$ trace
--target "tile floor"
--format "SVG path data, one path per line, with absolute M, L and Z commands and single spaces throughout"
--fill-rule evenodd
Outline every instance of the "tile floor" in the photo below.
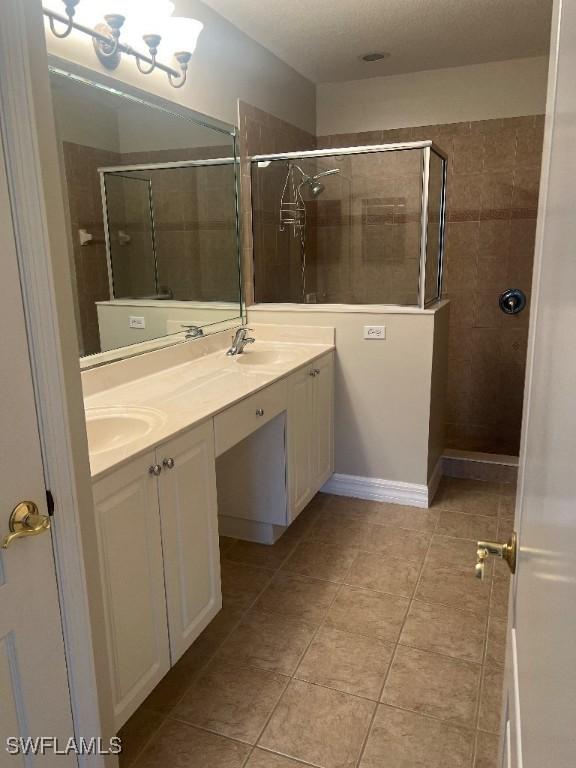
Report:
M 512 525 L 515 490 L 512 485 L 444 478 L 432 508 L 428 510 L 319 494 L 273 548 L 230 539 L 222 539 L 223 610 L 123 728 L 122 768 L 297 768 L 305 765 L 330 768 L 496 768 L 506 626 L 508 576 L 503 563 L 490 563 L 484 583 L 474 578 L 475 540 L 479 537 L 507 538 Z

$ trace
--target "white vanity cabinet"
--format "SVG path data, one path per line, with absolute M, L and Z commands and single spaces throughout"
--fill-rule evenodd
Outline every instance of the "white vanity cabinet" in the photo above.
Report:
M 311 365 L 292 374 L 288 380 L 287 465 L 289 506 L 288 513 L 288 523 L 292 522 L 331 475 L 333 471 L 333 354 L 329 353 L 318 359 Z
M 93 484 L 101 583 L 116 727 L 120 728 L 220 609 L 221 601 L 213 426 L 209 421 L 118 468 Z
M 281 535 L 333 472 L 333 352 L 327 352 L 303 367 L 260 388 L 193 427 L 159 444 L 156 448 L 112 468 L 93 484 L 99 564 L 115 725 L 119 730 L 222 607 L 218 531 L 224 534 L 271 544 Z
M 213 425 L 210 421 L 162 445 L 157 451 L 158 464 L 164 466 L 159 481 L 159 493 L 167 609 L 170 643 L 171 663 L 175 663 L 222 607 L 221 592 Z

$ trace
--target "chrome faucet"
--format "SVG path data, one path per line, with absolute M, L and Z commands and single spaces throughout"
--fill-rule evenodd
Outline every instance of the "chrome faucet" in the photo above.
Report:
M 254 343 L 256 339 L 247 336 L 247 332 L 252 330 L 251 328 L 241 327 L 236 332 L 232 342 L 232 346 L 227 350 L 227 355 L 234 356 L 243 353 L 244 347 L 248 344 Z

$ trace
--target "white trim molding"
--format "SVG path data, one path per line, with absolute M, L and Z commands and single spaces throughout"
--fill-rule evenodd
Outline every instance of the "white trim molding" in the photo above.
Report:
M 42 152 L 40 146 L 40 130 L 53 131 L 52 114 L 38 114 L 34 86 L 48 89 L 48 73 L 40 2 L 23 3 L 18 0 L 5 0 L 2 5 L 2 23 L 0 27 L 0 126 L 5 153 L 15 239 L 20 272 L 45 474 L 46 487 L 52 491 L 56 502 L 56 512 L 53 522 L 53 541 L 74 727 L 76 737 L 108 736 L 101 727 L 93 644 L 81 534 L 79 493 L 76 468 L 80 460 L 75 454 L 71 438 L 70 418 L 59 312 L 68 311 L 67 317 L 73 320 L 71 297 L 68 307 L 59 306 L 52 268 L 49 222 L 50 216 L 44 195 Z M 106 764 L 106 757 L 99 755 L 78 756 L 78 765 L 100 768 Z M 87 447 L 83 469 L 88 473 Z M 78 369 L 78 392 L 80 392 L 80 374 Z M 51 193 L 57 196 L 61 191 L 52 189 Z M 90 509 L 83 509 L 84 516 L 90 514 Z
M 355 498 L 406 505 L 422 508 L 429 507 L 438 486 L 441 476 L 441 462 L 438 462 L 432 475 L 429 484 L 420 484 L 335 473 L 322 488 L 322 492 Z

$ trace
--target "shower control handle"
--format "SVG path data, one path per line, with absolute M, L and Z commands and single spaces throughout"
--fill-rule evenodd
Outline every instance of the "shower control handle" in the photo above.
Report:
M 499 305 L 502 311 L 506 314 L 512 315 L 520 313 L 526 307 L 526 296 L 522 290 L 515 288 L 504 291 L 499 298 Z

